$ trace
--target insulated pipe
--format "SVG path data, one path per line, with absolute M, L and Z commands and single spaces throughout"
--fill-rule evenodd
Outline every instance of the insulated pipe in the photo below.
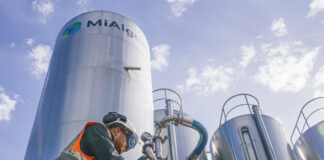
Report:
M 277 160 L 277 159 L 274 152 L 273 147 L 272 145 L 267 131 L 262 117 L 260 112 L 258 106 L 254 105 L 252 107 L 255 117 L 255 121 L 260 134 L 264 145 L 265 145 L 265 149 L 268 156 L 269 160 Z
M 155 135 L 155 137 L 159 137 L 161 132 L 162 128 L 165 128 L 167 123 L 173 121 L 184 126 L 192 128 L 199 132 L 200 136 L 199 140 L 197 145 L 191 154 L 189 155 L 188 160 L 196 160 L 201 153 L 204 149 L 207 143 L 208 137 L 207 131 L 201 123 L 195 120 L 193 120 L 189 118 L 187 118 L 180 114 L 176 115 L 178 116 L 170 116 L 166 117 L 160 121 L 159 125 L 160 125 L 157 129 Z M 156 152 L 156 157 L 160 156 L 161 153 Z M 161 147 L 157 145 L 162 145 L 156 143 L 156 148 Z
M 196 160 L 204 149 L 207 143 L 208 137 L 208 135 L 206 130 L 204 126 L 199 122 L 195 120 L 194 119 L 192 125 L 191 129 L 192 128 L 199 132 L 200 136 L 199 141 L 193 152 L 191 153 L 188 159 L 189 160 Z

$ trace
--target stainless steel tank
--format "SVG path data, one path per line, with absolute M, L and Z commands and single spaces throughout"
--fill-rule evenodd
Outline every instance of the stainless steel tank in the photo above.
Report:
M 162 146 L 162 153 L 163 157 L 168 158 L 168 160 L 183 160 L 188 158 L 188 157 L 195 148 L 198 143 L 200 137 L 198 132 L 191 128 L 190 128 L 172 123 L 168 127 L 167 129 L 162 130 L 161 134 L 162 138 L 166 138 Z M 170 115 L 184 114 L 186 117 L 190 117 L 189 115 L 183 112 L 182 106 L 182 102 L 181 98 L 175 91 L 168 89 L 159 89 L 154 92 L 164 92 L 166 93 L 161 95 L 164 97 L 158 97 L 154 96 L 154 104 L 156 108 L 163 108 L 154 110 L 154 121 L 157 122 Z M 198 160 L 207 160 L 207 156 L 205 151 L 203 151 L 198 158 Z M 159 101 L 163 103 L 158 104 Z
M 28 160 L 44 160 L 55 159 L 60 153 L 82 129 L 87 122 L 91 121 L 102 122 L 102 117 L 110 111 L 115 111 L 124 114 L 132 121 L 136 128 L 138 136 L 145 131 L 153 133 L 154 128 L 153 119 L 152 86 L 151 79 L 150 56 L 150 50 L 145 36 L 139 27 L 129 19 L 116 13 L 105 11 L 92 11 L 80 15 L 70 20 L 62 29 L 58 34 L 48 72 L 41 97 L 25 157 Z M 141 145 L 137 145 L 135 149 L 123 154 L 125 159 L 136 159 L 141 156 Z
M 267 159 L 272 160 L 292 160 L 294 159 L 292 151 L 281 125 L 277 120 L 269 116 L 263 115 L 259 107 L 259 102 L 254 96 L 247 94 L 239 94 L 232 97 L 226 101 L 223 107 L 219 128 L 216 130 L 211 138 L 210 149 L 213 160 L 263 160 Z M 250 114 L 244 114 L 240 113 L 239 116 L 229 119 L 229 113 L 236 109 L 241 107 L 248 107 Z M 245 103 L 240 103 L 231 108 L 226 108 L 226 105 L 229 101 L 243 96 Z M 252 97 L 254 100 L 254 104 L 250 103 Z
M 323 116 L 324 110 L 323 103 L 324 97 L 319 97 L 311 100 L 306 103 L 302 108 L 300 112 L 295 126 L 291 136 L 291 143 L 294 144 L 293 152 L 297 160 L 320 160 L 324 159 L 324 120 Z M 313 118 L 317 114 L 318 116 L 317 123 L 311 122 L 309 118 Z M 306 111 L 311 108 L 310 112 Z M 317 105 L 316 102 L 321 102 Z

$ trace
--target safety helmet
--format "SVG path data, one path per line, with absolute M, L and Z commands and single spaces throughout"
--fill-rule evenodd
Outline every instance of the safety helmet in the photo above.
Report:
M 136 144 L 138 141 L 138 137 L 136 133 L 136 130 L 134 126 L 131 122 L 132 121 L 127 120 L 127 117 L 123 115 L 116 112 L 109 112 L 108 114 L 103 117 L 103 123 L 109 125 L 109 126 L 113 124 L 117 124 L 123 126 L 126 132 L 127 139 L 127 143 L 129 148 L 130 149 L 134 148 Z

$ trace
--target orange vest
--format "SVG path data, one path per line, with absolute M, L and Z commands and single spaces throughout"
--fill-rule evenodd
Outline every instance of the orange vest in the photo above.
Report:
M 82 131 L 74 142 L 71 143 L 74 143 L 67 148 L 69 150 L 73 150 L 77 152 L 82 155 L 82 158 L 84 158 L 88 160 L 95 160 L 95 157 L 94 156 L 90 156 L 86 154 L 83 152 L 82 151 L 80 147 L 80 143 L 84 133 L 85 129 L 90 126 L 96 124 L 100 124 L 102 123 L 94 122 L 88 122 L 85 126 Z M 109 137 L 111 137 L 111 134 L 109 130 L 107 129 Z

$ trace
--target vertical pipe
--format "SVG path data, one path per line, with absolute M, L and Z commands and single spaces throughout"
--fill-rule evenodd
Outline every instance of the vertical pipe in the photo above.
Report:
M 176 137 L 174 125 L 172 123 L 174 122 L 169 122 L 167 127 L 168 127 L 169 143 L 171 155 L 171 160 L 176 160 L 178 159 L 177 152 L 177 148 Z M 166 100 L 166 107 L 167 111 L 166 111 L 167 116 L 169 116 L 173 115 L 173 106 L 172 108 L 171 102 L 170 100 Z
M 255 119 L 256 124 L 260 134 L 269 160 L 275 160 L 277 159 L 274 152 L 269 136 L 267 131 L 263 120 L 260 113 L 258 106 L 254 105 L 253 106 L 252 108 L 254 113 Z
M 145 152 L 147 156 L 148 159 L 151 160 L 157 160 L 157 159 L 154 155 L 153 149 L 150 147 L 146 147 Z
M 162 146 L 161 137 L 156 137 L 155 141 L 154 139 L 155 147 L 156 158 L 161 159 L 162 159 Z M 156 134 L 155 136 L 157 136 Z

